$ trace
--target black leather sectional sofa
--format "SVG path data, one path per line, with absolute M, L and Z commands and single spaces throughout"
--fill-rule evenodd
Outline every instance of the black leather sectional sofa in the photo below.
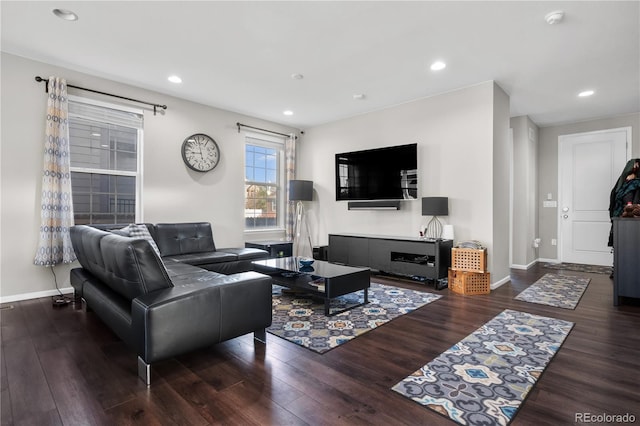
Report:
M 267 251 L 256 249 L 216 249 L 209 222 L 145 225 L 157 246 L 158 252 L 148 238 L 127 236 L 127 230 L 106 230 L 84 225 L 71 227 L 72 243 L 81 267 L 72 269 L 70 279 L 77 300 L 82 299 L 88 309 L 93 311 L 127 344 L 138 354 L 138 375 L 148 386 L 151 380 L 150 367 L 153 363 L 252 332 L 256 340 L 266 342 L 265 328 L 272 324 L 271 277 L 249 270 L 251 260 L 268 257 Z

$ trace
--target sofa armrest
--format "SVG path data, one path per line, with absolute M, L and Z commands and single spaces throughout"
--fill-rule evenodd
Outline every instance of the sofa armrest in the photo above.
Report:
M 160 290 L 143 295 L 133 300 L 132 307 L 132 326 L 137 344 L 138 355 L 147 363 L 158 361 L 268 327 L 271 323 L 272 310 L 271 295 L 271 277 L 254 272 L 246 272 L 222 277 L 205 283 L 196 281 L 180 286 Z

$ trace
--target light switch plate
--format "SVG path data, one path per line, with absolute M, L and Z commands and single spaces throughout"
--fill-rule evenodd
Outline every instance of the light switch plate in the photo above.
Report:
M 557 201 L 553 200 L 553 201 L 544 200 L 546 201 L 543 201 L 543 207 L 548 208 L 556 208 L 557 206 Z

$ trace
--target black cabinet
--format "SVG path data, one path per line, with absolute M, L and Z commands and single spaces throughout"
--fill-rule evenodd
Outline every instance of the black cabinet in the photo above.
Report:
M 362 266 L 388 273 L 409 276 L 418 276 L 433 280 L 446 277 L 451 263 L 451 250 L 453 242 L 449 240 L 443 240 L 362 235 L 350 234 L 329 234 L 329 261 L 354 266 Z
M 369 243 L 367 238 L 354 237 L 338 235 L 329 235 L 329 262 L 340 263 L 351 266 L 369 267 Z
M 638 261 L 640 254 L 640 218 L 613 218 L 613 236 L 614 258 L 614 279 L 613 304 L 617 306 L 620 302 L 620 297 L 640 298 L 640 262 Z

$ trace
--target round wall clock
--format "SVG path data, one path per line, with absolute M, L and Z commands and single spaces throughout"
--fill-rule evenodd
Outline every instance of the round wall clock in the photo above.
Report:
M 214 140 L 210 137 L 204 134 L 195 134 L 186 138 L 183 143 L 181 149 L 183 161 L 191 169 L 198 172 L 206 172 L 211 170 L 216 167 L 220 159 L 220 149 Z

